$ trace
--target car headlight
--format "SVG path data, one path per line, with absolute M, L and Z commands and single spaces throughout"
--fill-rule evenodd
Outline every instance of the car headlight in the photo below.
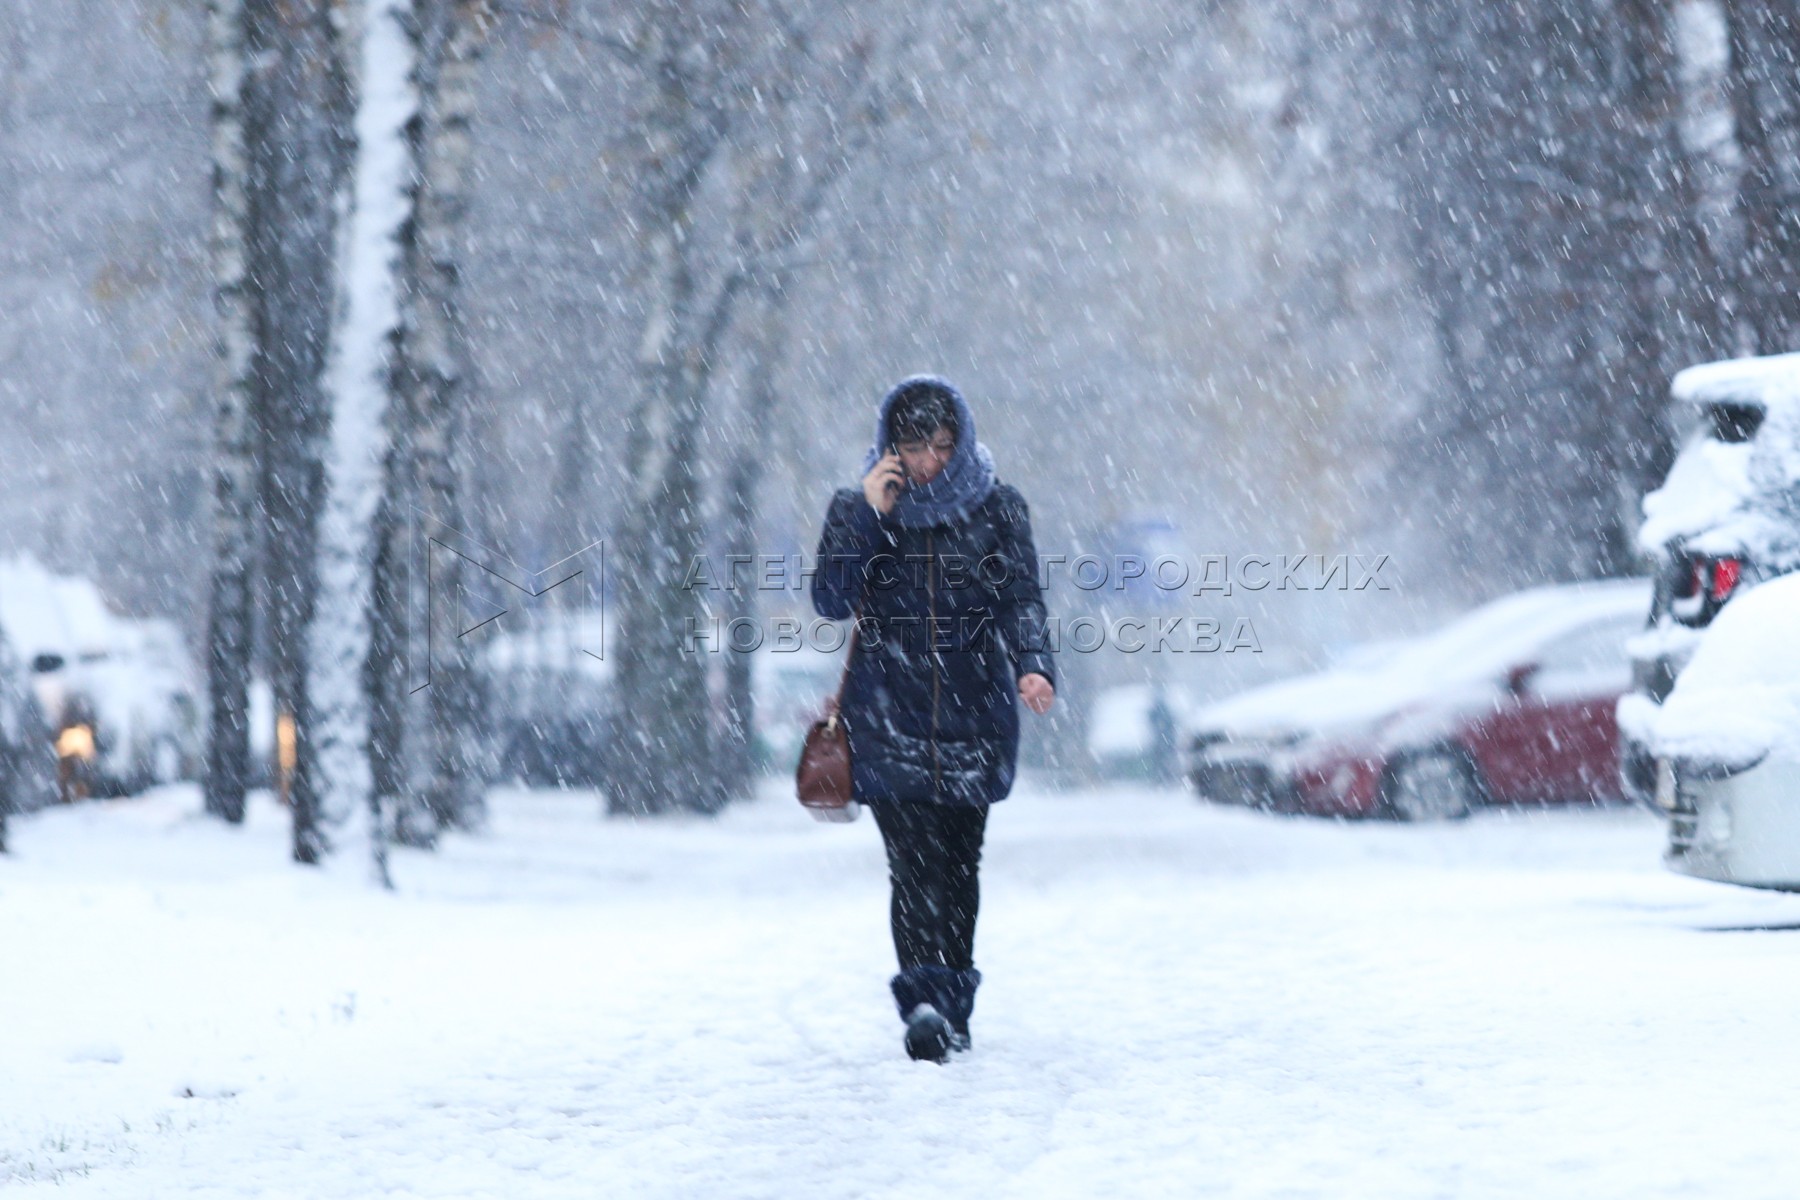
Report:
M 98 752 L 92 727 L 86 724 L 76 724 L 65 727 L 59 734 L 56 741 L 57 756 L 65 759 L 72 758 L 84 760 L 93 760 Z

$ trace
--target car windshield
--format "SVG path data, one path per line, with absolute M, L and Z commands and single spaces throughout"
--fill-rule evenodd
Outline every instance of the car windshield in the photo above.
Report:
M 1535 632 L 1541 621 L 1541 616 L 1523 617 L 1511 622 L 1499 623 L 1484 618 L 1487 614 L 1477 613 L 1421 640 L 1395 657 L 1380 673 L 1406 676 L 1432 674 L 1440 678 L 1465 679 L 1488 675 L 1505 668 L 1516 653 L 1522 634 Z
M 1618 601 L 1598 604 L 1592 596 L 1583 601 L 1560 595 L 1529 594 L 1510 597 L 1474 611 L 1402 649 L 1380 673 L 1384 674 L 1428 676 L 1443 680 L 1467 680 L 1491 676 L 1519 663 L 1522 656 L 1530 656 L 1543 641 L 1583 619 L 1605 616 L 1615 609 L 1630 615 L 1648 601 L 1647 588 L 1642 601 L 1628 597 L 1623 608 Z
M 1708 405 L 1705 417 L 1712 439 L 1721 442 L 1735 444 L 1747 442 L 1754 438 L 1764 419 L 1766 411 L 1761 405 L 1741 402 L 1720 402 Z

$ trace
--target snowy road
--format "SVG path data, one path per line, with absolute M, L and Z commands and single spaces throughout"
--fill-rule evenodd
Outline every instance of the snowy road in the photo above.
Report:
M 986 867 L 974 1057 L 944 1068 L 905 1061 L 884 985 L 891 970 L 879 843 L 871 823 L 824 828 L 776 797 L 709 823 L 602 823 L 584 794 L 500 794 L 493 837 L 398 859 L 399 896 L 372 893 L 348 870 L 322 876 L 283 864 L 280 817 L 265 805 L 237 832 L 192 817 L 196 794 L 175 789 L 144 800 L 52 812 L 20 823 L 0 883 L 0 1181 L 24 1196 L 969 1197 L 1122 1196 L 1792 1196 L 1800 1164 L 1793 1123 L 1800 1072 L 1800 933 L 1721 927 L 1800 924 L 1800 899 L 1739 891 L 1663 874 L 1656 823 L 1634 812 L 1491 814 L 1452 828 L 1341 826 L 1208 809 L 1173 791 L 1024 792 L 995 812 Z

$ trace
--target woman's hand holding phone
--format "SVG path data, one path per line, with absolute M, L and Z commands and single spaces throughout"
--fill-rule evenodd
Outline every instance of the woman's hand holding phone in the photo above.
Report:
M 878 461 L 863 480 L 863 491 L 868 503 L 884 516 L 891 511 L 900 491 L 905 487 L 905 473 L 898 452 L 889 449 Z

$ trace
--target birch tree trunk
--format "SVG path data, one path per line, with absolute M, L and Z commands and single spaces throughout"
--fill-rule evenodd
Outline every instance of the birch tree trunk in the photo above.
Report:
M 609 768 L 608 811 L 616 815 L 647 815 L 683 809 L 709 811 L 717 807 L 706 656 L 693 648 L 689 630 L 705 627 L 708 616 L 699 591 L 682 585 L 702 546 L 696 454 L 712 365 L 709 335 L 716 339 L 721 324 L 701 319 L 701 282 L 693 225 L 697 190 L 726 136 L 725 116 L 690 72 L 692 39 L 706 36 L 672 17 L 668 26 L 653 29 L 658 99 L 648 123 L 653 173 L 644 194 L 643 221 L 649 231 L 649 297 L 638 357 L 640 400 L 626 441 L 632 492 L 620 553 L 621 628 L 613 757 Z M 730 299 L 722 296 L 709 315 L 717 319 Z
M 413 494 L 411 460 L 400 450 L 405 421 L 402 403 L 388 411 L 390 430 L 381 501 L 374 525 L 375 555 L 372 570 L 370 649 L 365 676 L 369 692 L 372 805 L 384 815 L 385 830 L 403 844 L 425 848 L 435 841 L 435 824 L 421 819 L 422 811 L 409 789 L 406 763 L 408 700 L 406 617 L 407 605 L 407 521 Z
M 250 177 L 249 255 L 260 304 L 259 335 L 254 358 L 261 413 L 261 507 L 265 519 L 270 677 L 285 743 L 294 749 L 288 793 L 293 810 L 293 857 L 304 864 L 318 862 L 328 843 L 320 812 L 314 701 L 306 659 L 317 586 L 317 532 L 322 499 L 328 408 L 326 373 L 337 292 L 338 218 L 350 155 L 350 105 L 336 4 L 329 0 L 245 0 L 246 59 L 257 66 L 245 93 L 245 125 Z
M 615 750 L 608 793 L 609 812 L 644 815 L 683 809 L 709 811 L 715 804 L 706 657 L 683 638 L 689 629 L 705 628 L 708 617 L 699 590 L 683 587 L 687 571 L 702 549 L 696 455 L 709 368 L 684 328 L 692 321 L 695 293 L 692 267 L 683 247 L 685 211 L 676 211 L 655 239 L 661 287 L 640 361 L 646 393 L 630 432 L 632 503 L 620 557 L 626 568 L 617 585 L 622 601 Z
M 385 854 L 386 831 L 370 758 L 371 715 L 366 671 L 370 657 L 377 514 L 389 459 L 390 343 L 399 326 L 397 293 L 398 235 L 411 216 L 411 151 L 405 131 L 416 114 L 407 0 L 371 0 L 353 39 L 357 103 L 354 195 L 340 262 L 341 302 L 330 364 L 330 424 L 324 502 L 318 541 L 318 595 L 308 636 L 319 803 L 322 818 L 331 826 L 366 812 L 373 865 L 379 880 L 390 887 Z
M 414 0 L 414 83 L 420 106 L 406 130 L 415 169 L 413 219 L 400 228 L 402 318 L 395 341 L 394 390 L 405 399 L 416 502 L 429 519 L 460 530 L 462 525 L 461 453 L 467 418 L 469 358 L 458 299 L 460 246 L 467 206 L 466 181 L 471 152 L 477 64 L 490 20 L 486 0 Z M 464 560 L 451 552 L 432 559 L 432 684 L 423 694 L 418 791 L 438 827 L 477 828 L 485 822 L 485 786 L 489 771 L 481 687 L 472 648 L 457 626 Z
M 756 622 L 761 614 L 757 584 L 762 574 L 756 567 L 757 498 L 763 482 L 777 399 L 775 379 L 787 341 L 788 272 L 778 269 L 759 290 L 761 327 L 744 399 L 738 443 L 726 482 L 724 543 L 727 558 L 716 574 L 727 585 L 725 623 Z M 718 756 L 720 797 L 725 801 L 748 799 L 753 793 L 757 771 L 754 753 L 756 718 L 753 653 L 726 646 L 724 719 Z
M 251 646 L 250 582 L 254 564 L 256 468 L 252 417 L 257 403 L 252 361 L 259 333 L 257 307 L 247 264 L 250 214 L 246 141 L 242 107 L 246 72 L 244 0 L 210 0 L 209 23 L 213 142 L 213 208 L 210 245 L 217 326 L 215 347 L 213 555 L 206 650 L 208 733 L 203 789 L 206 812 L 234 823 L 243 820 L 249 763 L 248 694 Z

